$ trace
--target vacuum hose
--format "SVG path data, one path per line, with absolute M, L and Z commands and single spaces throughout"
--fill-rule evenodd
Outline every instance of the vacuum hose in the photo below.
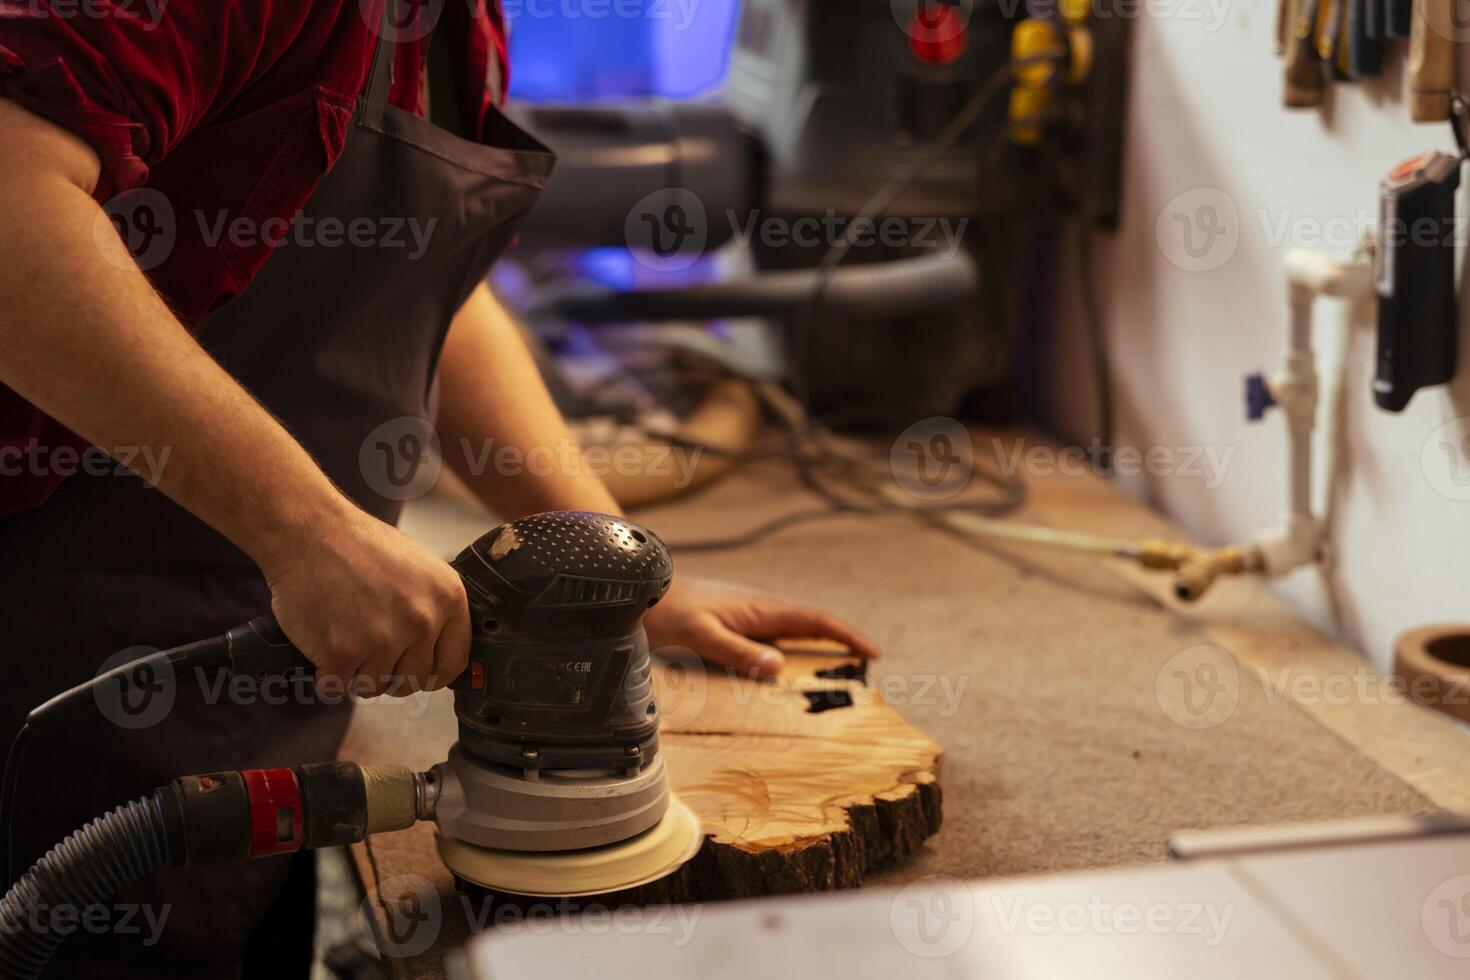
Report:
M 773 271 L 748 279 L 666 290 L 620 290 L 589 284 L 549 288 L 533 300 L 526 314 L 532 318 L 561 318 L 589 324 L 748 316 L 792 316 L 810 302 L 822 274 L 816 269 Z M 978 288 L 978 273 L 973 259 L 962 250 L 950 255 L 928 255 L 866 265 L 842 267 L 830 272 L 821 294 L 824 312 L 870 319 L 934 314 L 950 311 L 972 300 Z
M 84 826 L 45 854 L 0 901 L 0 970 L 5 977 L 26 980 L 39 977 L 68 932 L 56 925 L 61 914 L 74 922 L 82 911 L 109 898 L 122 886 L 171 865 L 162 808 L 156 794 L 119 807 Z
M 0 976 L 24 980 L 39 977 L 69 931 L 59 924 L 80 922 L 87 909 L 111 898 L 121 887 L 164 868 L 191 868 L 240 862 L 299 850 L 357 843 L 369 834 L 403 829 L 431 816 L 437 795 L 430 775 L 399 767 L 367 768 L 351 763 L 327 763 L 287 769 L 234 771 L 184 777 L 90 822 L 47 852 L 0 898 Z
M 150 683 L 156 672 L 222 671 L 232 677 L 299 677 L 313 669 L 271 616 L 257 618 L 218 637 L 142 657 L 57 695 L 32 711 L 15 736 L 4 770 L 1 823 L 6 893 L 0 901 L 0 977 L 36 978 L 81 915 L 128 883 L 163 868 L 197 868 L 350 843 L 432 819 L 463 842 L 528 850 L 574 849 L 625 839 L 650 828 L 667 808 L 667 775 L 658 756 L 658 720 L 642 616 L 665 595 L 672 579 L 671 558 L 657 535 L 619 517 L 581 512 L 532 515 L 494 529 L 463 552 L 452 565 L 464 578 L 476 624 L 468 670 L 454 682 L 462 739 L 456 755 L 475 762 L 418 773 L 402 766 L 365 767 L 345 762 L 183 776 L 71 833 L 16 880 L 9 846 L 26 740 L 89 709 L 103 691 L 123 694 Z M 554 800 L 558 821 L 494 820 L 495 803 L 504 798 L 529 808 Z M 623 772 L 619 786 L 578 789 L 574 772 Z M 506 689 L 515 692 L 516 706 L 492 700 Z M 506 780 L 497 775 L 502 768 L 520 770 L 525 778 Z

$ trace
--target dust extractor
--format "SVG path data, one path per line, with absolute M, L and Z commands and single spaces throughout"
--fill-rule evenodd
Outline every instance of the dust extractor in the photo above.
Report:
M 696 818 L 671 793 L 658 745 L 659 719 L 642 616 L 666 594 L 673 578 L 670 553 L 655 534 L 623 518 L 591 513 L 547 513 L 507 523 L 481 537 L 452 563 L 465 582 L 473 628 L 469 667 L 453 687 L 460 734 L 446 761 L 425 772 L 344 762 L 185 776 L 88 824 L 53 848 L 12 885 L 0 905 L 0 971 L 7 977 L 38 977 L 65 934 L 47 926 L 47 915 L 104 901 L 123 884 L 165 868 L 194 868 L 361 841 L 366 835 L 404 829 L 423 819 L 436 821 L 441 856 L 457 878 L 499 892 L 538 896 L 581 896 L 622 890 L 662 878 L 693 857 L 703 840 Z M 102 684 L 132 690 L 166 662 L 177 676 L 194 669 L 263 678 L 309 670 L 309 664 L 268 616 L 216 638 L 151 655 L 60 695 L 30 713 L 22 739 L 89 707 Z M 6 821 L 13 811 L 14 749 L 6 776 Z

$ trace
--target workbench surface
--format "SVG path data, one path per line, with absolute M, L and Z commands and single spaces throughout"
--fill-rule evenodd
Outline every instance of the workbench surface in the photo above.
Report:
M 678 574 L 723 578 L 829 607 L 867 631 L 884 651 L 872 679 L 907 720 L 943 745 L 943 828 L 916 857 L 868 882 L 894 885 L 932 874 L 974 878 L 1152 863 L 1167 859 L 1167 838 L 1179 830 L 1470 807 L 1470 735 L 1440 716 L 1384 697 L 1324 698 L 1322 682 L 1349 677 L 1360 691 L 1366 662 L 1310 630 L 1253 580 L 1226 581 L 1194 607 L 1181 607 L 1171 596 L 1168 578 L 1103 558 L 1005 543 L 960 541 L 900 516 L 842 517 L 805 524 L 739 551 L 675 556 Z M 635 515 L 671 542 L 741 530 L 813 503 L 787 468 L 772 463 L 749 466 L 698 495 Z M 1180 537 L 1178 530 L 1098 476 L 1052 471 L 1027 474 L 1030 498 L 1016 519 L 1127 537 Z M 445 921 L 462 917 L 455 896 L 419 894 L 448 888 L 427 827 L 355 847 L 355 862 L 382 909 L 414 909 L 431 899 L 443 902 Z M 365 762 L 431 763 L 443 757 L 454 732 L 442 702 L 427 711 L 411 702 L 360 707 L 344 755 Z M 404 526 L 448 557 L 495 522 L 454 501 L 430 498 L 411 507 Z M 395 967 L 404 976 L 440 976 L 443 952 L 472 928 L 456 922 L 404 946 Z M 988 435 L 976 435 L 978 454 L 991 461 L 1044 441 L 1006 435 L 997 455 Z

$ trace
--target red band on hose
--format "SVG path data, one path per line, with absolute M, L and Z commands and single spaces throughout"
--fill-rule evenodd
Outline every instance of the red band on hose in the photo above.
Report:
M 249 802 L 252 832 L 251 856 L 255 858 L 296 851 L 302 845 L 302 812 L 299 787 L 294 773 L 288 768 L 267 770 L 243 770 L 242 774 Z

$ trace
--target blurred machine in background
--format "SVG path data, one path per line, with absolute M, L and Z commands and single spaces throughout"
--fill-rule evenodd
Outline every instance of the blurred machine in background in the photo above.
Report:
M 628 324 L 609 345 L 669 343 L 719 360 L 734 373 L 786 381 L 812 413 L 834 424 L 886 430 L 934 414 L 1006 419 L 1020 406 L 1013 379 L 1055 282 L 1057 229 L 1069 214 L 1106 229 L 1117 217 L 1128 17 L 1089 18 L 1085 6 L 951 0 L 744 0 L 739 4 L 667 5 L 671 19 L 633 21 L 645 30 L 641 44 L 608 45 L 607 30 L 637 33 L 627 21 L 512 19 L 513 98 L 526 87 L 538 99 L 513 101 L 513 113 L 560 154 L 558 169 L 527 226 L 506 291 L 541 336 L 564 348 L 610 334 L 598 325 Z M 601 73 L 584 39 L 599 35 L 608 64 Z M 693 100 L 628 99 L 640 90 L 650 95 L 700 93 Z M 729 64 L 722 85 L 705 91 L 711 72 Z

